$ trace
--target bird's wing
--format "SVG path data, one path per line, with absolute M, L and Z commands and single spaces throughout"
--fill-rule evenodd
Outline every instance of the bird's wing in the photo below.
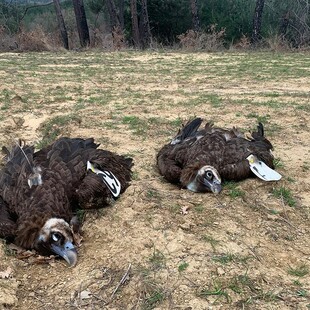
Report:
M 270 145 L 264 137 L 262 140 L 256 140 L 254 139 L 250 141 L 243 138 L 236 138 L 227 142 L 223 155 L 223 159 L 221 167 L 219 171 L 223 178 L 227 180 L 239 180 L 244 179 L 252 175 L 248 159 L 247 158 L 250 154 L 255 155 L 258 159 L 262 161 L 271 168 L 274 168 L 273 161 L 273 156 L 270 151 Z
M 131 169 L 133 165 L 131 158 L 123 156 L 101 149 L 96 149 L 84 154 L 92 168 L 86 172 L 86 167 L 85 170 L 85 175 L 76 189 L 76 193 L 80 206 L 86 208 L 99 206 L 107 203 L 112 196 L 116 198 L 127 189 L 131 180 Z M 93 203 L 89 204 L 91 200 Z
M 173 145 L 169 144 L 162 147 L 159 151 L 157 155 L 157 164 L 159 171 L 169 182 L 174 183 L 179 183 L 181 174 L 184 164 L 187 160 L 187 154 L 190 147 L 196 140 L 195 136 L 194 138 L 185 140 L 178 144 Z
M 33 158 L 34 148 L 30 146 L 26 146 L 14 145 L 10 153 L 8 157 L 7 155 L 5 166 L 1 169 L 0 174 L 0 195 L 8 206 L 10 212 L 14 212 L 18 213 L 19 201 L 23 201 L 24 197 L 22 197 L 24 192 L 29 188 L 28 183 L 28 179 L 32 176 L 34 164 L 33 163 Z
M 177 134 L 172 140 L 170 144 L 174 145 L 177 144 L 181 143 L 185 140 L 196 135 L 197 131 L 200 126 L 202 122 L 202 119 L 200 118 L 196 118 L 192 120 L 187 122 L 185 126 L 184 124 L 183 127 L 179 130 Z
M 8 207 L 1 197 L 0 198 L 0 237 L 3 238 L 7 239 L 8 238 L 14 238 L 14 237 L 16 233 L 16 226 L 17 228 L 16 222 L 12 219 L 8 210 Z

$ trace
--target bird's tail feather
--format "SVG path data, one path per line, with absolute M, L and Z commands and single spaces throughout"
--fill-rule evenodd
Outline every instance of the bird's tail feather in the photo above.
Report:
M 185 140 L 186 138 L 190 137 L 197 132 L 197 131 L 201 124 L 203 120 L 200 118 L 195 118 L 194 120 L 190 121 L 180 130 L 179 131 L 177 135 L 172 139 L 171 144 L 173 145 L 178 144 Z
M 273 147 L 271 143 L 265 136 L 264 127 L 262 123 L 260 121 L 257 127 L 257 131 L 253 131 L 252 134 L 252 136 L 256 142 L 260 141 L 262 143 L 266 146 L 267 146 L 268 149 L 272 150 L 273 148 Z

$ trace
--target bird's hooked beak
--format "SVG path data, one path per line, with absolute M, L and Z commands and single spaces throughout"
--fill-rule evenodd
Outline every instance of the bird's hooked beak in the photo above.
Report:
M 214 179 L 211 181 L 205 178 L 204 179 L 203 181 L 206 186 L 208 186 L 213 193 L 216 194 L 220 193 L 222 189 L 222 186 L 220 181 L 216 179 Z
M 70 266 L 70 267 L 74 267 L 76 265 L 77 261 L 77 252 L 72 242 L 68 241 L 63 245 L 61 247 L 60 245 L 52 244 L 51 246 L 51 250 L 56 254 L 60 256 L 65 259 Z
M 77 252 L 75 246 L 73 245 L 74 235 L 72 228 L 64 219 L 58 218 L 49 218 L 45 223 L 41 230 L 37 240 L 35 248 L 40 253 L 44 255 L 56 254 L 60 256 L 67 261 L 70 266 L 75 266 L 77 262 Z

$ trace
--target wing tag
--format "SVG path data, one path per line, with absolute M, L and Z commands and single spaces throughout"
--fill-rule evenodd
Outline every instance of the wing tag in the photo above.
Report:
M 121 185 L 119 181 L 114 175 L 112 172 L 108 171 L 102 171 L 94 167 L 94 165 L 89 161 L 87 161 L 87 170 L 90 170 L 98 175 L 106 185 L 112 194 L 115 198 L 119 196 L 120 194 L 121 189 Z
M 251 154 L 247 158 L 251 170 L 256 176 L 265 181 L 276 181 L 280 180 L 282 176 L 277 172 L 269 167 L 263 162 L 259 160 L 258 159 L 257 157 Z

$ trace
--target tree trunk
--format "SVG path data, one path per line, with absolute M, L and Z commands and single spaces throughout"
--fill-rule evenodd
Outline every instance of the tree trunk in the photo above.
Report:
M 130 0 L 131 19 L 132 23 L 132 34 L 135 47 L 140 48 L 141 46 L 140 36 L 138 20 L 137 7 L 137 0 Z
M 287 31 L 289 24 L 289 20 L 290 12 L 288 11 L 286 11 L 285 14 L 284 13 L 280 21 L 280 23 L 279 32 L 282 39 L 284 39 L 287 33 Z
M 59 0 L 53 0 L 55 7 L 58 24 L 60 31 L 64 48 L 68 50 L 69 49 L 68 36 L 67 31 L 64 20 L 61 10 L 60 4 Z
M 109 13 L 110 17 L 110 23 L 112 31 L 116 28 L 121 28 L 120 22 L 117 10 L 115 4 L 114 0 L 108 0 L 107 3 Z
M 198 11 L 197 0 L 190 0 L 191 11 L 192 21 L 192 26 L 193 30 L 198 32 L 200 29 L 200 22 L 198 14 Z
M 125 4 L 125 0 L 119 0 L 119 20 L 121 28 L 122 29 L 124 29 L 124 20 Z
M 88 26 L 85 12 L 83 0 L 72 0 L 75 14 L 78 32 L 81 46 L 84 47 L 88 46 L 90 43 L 89 29 Z
M 147 0 L 141 0 L 141 28 L 140 26 L 141 31 L 141 35 L 143 48 L 146 48 L 150 46 L 151 42 L 151 34 L 149 20 L 148 12 L 147 7 Z
M 256 44 L 260 41 L 261 37 L 261 33 L 262 17 L 263 13 L 264 5 L 265 0 L 256 0 L 256 4 L 253 21 L 253 27 L 252 31 L 251 42 L 252 44 Z

